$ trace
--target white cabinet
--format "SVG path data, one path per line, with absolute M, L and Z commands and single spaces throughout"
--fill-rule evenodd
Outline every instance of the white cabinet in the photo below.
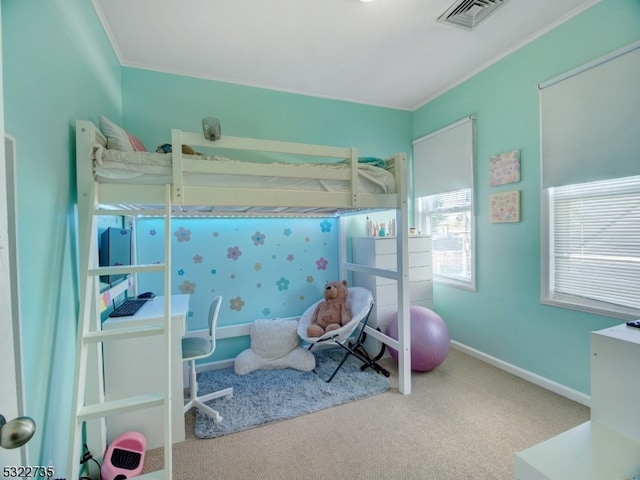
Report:
M 624 324 L 618 326 L 591 333 L 591 419 L 625 435 L 640 443 L 640 329 L 629 327 Z M 636 473 L 640 475 L 640 465 Z
M 623 324 L 591 333 L 591 420 L 557 436 L 516 454 L 515 463 L 515 480 L 629 480 L 640 477 L 640 411 L 638 407 L 640 398 L 640 375 L 637 370 L 640 363 L 640 330 Z
M 409 288 L 411 305 L 418 305 L 433 309 L 433 295 L 431 238 L 427 236 L 413 236 L 408 238 L 409 248 L 408 262 L 409 266 Z M 354 286 L 359 286 L 369 289 L 373 294 L 375 304 L 370 319 L 369 324 L 374 327 L 378 327 L 384 332 L 391 318 L 397 311 L 397 282 L 391 279 L 354 272 L 353 277 Z M 394 237 L 357 237 L 352 239 L 352 255 L 353 263 L 377 268 L 395 270 L 397 266 L 396 251 L 398 240 Z

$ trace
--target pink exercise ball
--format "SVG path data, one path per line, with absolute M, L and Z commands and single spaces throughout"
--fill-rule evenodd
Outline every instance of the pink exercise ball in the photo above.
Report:
M 415 371 L 426 372 L 434 369 L 444 361 L 450 348 L 450 335 L 447 325 L 439 315 L 427 308 L 419 306 L 410 306 L 411 347 L 411 369 Z M 398 339 L 398 314 L 394 313 L 386 330 L 386 334 L 393 339 Z M 398 351 L 390 347 L 389 352 L 394 360 L 398 360 Z

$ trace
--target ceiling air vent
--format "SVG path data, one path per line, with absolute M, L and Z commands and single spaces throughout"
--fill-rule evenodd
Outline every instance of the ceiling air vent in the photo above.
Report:
M 485 19 L 501 6 L 509 0 L 458 0 L 445 12 L 437 20 L 444 23 L 450 23 L 464 28 L 472 31 L 479 23 Z

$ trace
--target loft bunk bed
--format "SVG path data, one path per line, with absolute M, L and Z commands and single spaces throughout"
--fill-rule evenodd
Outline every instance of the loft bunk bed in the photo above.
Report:
M 215 141 L 207 140 L 203 134 L 172 129 L 172 153 L 126 152 L 107 149 L 107 140 L 93 121 L 77 120 L 76 126 L 78 212 L 80 245 L 87 245 L 91 227 L 87 223 L 96 208 L 111 209 L 114 215 L 159 215 L 170 211 L 172 216 L 194 215 L 219 216 L 271 216 L 275 217 L 336 216 L 339 220 L 341 280 L 349 271 L 390 278 L 397 281 L 398 293 L 399 335 L 396 341 L 370 326 L 366 331 L 370 336 L 398 351 L 399 391 L 404 394 L 411 393 L 410 342 L 409 329 L 407 172 L 406 155 L 401 153 L 382 160 L 358 157 L 357 149 L 224 136 Z M 384 270 L 347 262 L 346 219 L 349 215 L 365 213 L 373 210 L 395 210 L 397 229 L 397 264 L 395 269 Z M 258 155 L 266 155 L 270 162 L 231 159 Z M 183 145 L 204 153 L 193 155 L 183 154 Z M 166 206 L 167 190 L 170 197 L 170 207 Z M 87 268 L 87 262 L 80 261 L 81 268 Z
M 325 215 L 359 209 L 398 209 L 400 191 L 406 170 L 404 154 L 384 160 L 358 157 L 356 149 L 234 137 L 223 137 L 216 141 L 206 140 L 202 134 L 172 130 L 173 153 L 128 152 L 106 148 L 106 140 L 98 128 L 90 122 L 78 121 L 77 139 L 79 151 L 90 153 L 78 165 L 78 181 L 88 185 L 95 180 L 101 184 L 100 201 L 104 204 L 125 206 L 125 209 L 142 209 L 149 205 L 164 203 L 164 184 L 171 184 L 174 212 L 193 213 L 194 206 L 210 213 L 300 215 Z M 180 147 L 221 149 L 239 152 L 257 152 L 261 155 L 280 155 L 279 161 L 269 163 L 240 161 L 217 155 L 183 154 Z M 300 163 L 300 156 L 313 160 Z
M 398 154 L 380 161 L 358 157 L 357 149 L 224 136 L 215 141 L 207 140 L 202 134 L 172 129 L 172 153 L 128 152 L 107 149 L 107 139 L 92 121 L 78 120 L 76 126 L 78 208 L 80 235 L 87 235 L 88 225 L 83 225 L 95 203 L 90 192 L 95 191 L 99 207 L 113 209 L 114 215 L 144 215 L 146 210 L 163 211 L 165 200 L 165 184 L 171 185 L 171 215 L 244 216 L 336 216 L 343 219 L 348 215 L 373 210 L 396 210 L 398 259 L 396 271 L 377 270 L 347 262 L 347 233 L 341 220 L 339 257 L 343 277 L 350 270 L 398 279 L 399 315 L 407 308 L 403 324 L 408 332 L 408 290 L 403 283 L 408 277 L 407 255 L 408 247 L 407 175 L 406 154 Z M 281 155 L 284 161 L 265 163 L 239 161 L 217 155 L 188 155 L 181 153 L 183 144 L 196 150 L 213 148 L 217 151 L 254 152 L 270 155 Z M 410 393 L 410 367 L 407 354 L 399 356 L 400 388 L 401 393 Z M 395 341 L 372 329 L 371 335 L 400 352 L 409 352 L 410 342 Z M 306 158 L 314 163 L 291 163 L 290 159 Z M 317 164 L 316 159 L 327 160 Z

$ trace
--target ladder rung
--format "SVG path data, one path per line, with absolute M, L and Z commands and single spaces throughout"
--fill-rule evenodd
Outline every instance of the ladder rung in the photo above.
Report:
M 112 275 L 133 273 L 156 272 L 164 271 L 165 263 L 157 263 L 159 264 L 138 265 L 120 266 L 116 266 L 92 268 L 88 270 L 88 274 L 93 276 L 104 275 Z
M 158 335 L 161 335 L 165 333 L 165 329 L 163 325 L 154 324 L 156 325 L 147 325 L 132 327 L 117 328 L 106 330 L 89 332 L 84 335 L 84 342 L 88 344 L 93 343 L 126 339 Z
M 67 469 L 70 478 L 78 478 L 80 474 L 79 458 L 83 437 L 95 447 L 104 442 L 105 422 L 96 422 L 84 425 L 86 422 L 151 408 L 163 407 L 164 437 L 164 468 L 138 476 L 137 478 L 151 480 L 168 480 L 172 479 L 171 418 L 166 418 L 172 405 L 172 395 L 171 334 L 166 321 L 169 317 L 168 311 L 161 316 L 147 319 L 144 325 L 119 327 L 103 330 L 96 326 L 100 323 L 102 310 L 99 301 L 98 276 L 123 275 L 151 272 L 163 273 L 166 290 L 170 291 L 171 237 L 171 185 L 164 186 L 165 196 L 164 209 L 155 206 L 153 210 L 128 209 L 125 205 L 117 205 L 115 209 L 99 204 L 99 183 L 93 182 L 89 197 L 93 199 L 92 206 L 87 205 L 85 226 L 90 225 L 83 254 L 84 282 L 82 305 L 78 328 L 74 389 L 73 411 L 74 415 L 70 436 L 71 447 L 67 461 Z M 87 385 L 87 374 L 93 374 L 100 362 L 101 342 L 139 338 L 164 335 L 166 362 L 157 367 L 165 369 L 163 391 L 150 394 L 133 396 L 116 400 L 93 402 L 104 394 L 103 386 L 92 377 L 93 381 Z M 122 265 L 98 268 L 98 242 L 96 236 L 98 231 L 97 218 L 104 215 L 115 216 L 164 216 L 164 251 L 166 263 L 142 265 Z M 131 286 L 124 281 L 109 292 L 115 296 L 122 294 Z M 89 348 L 89 344 L 98 344 L 98 348 Z M 85 406 L 84 398 L 91 399 Z M 95 325 L 96 331 L 88 331 Z M 94 365 L 84 367 L 87 362 Z
M 78 413 L 77 418 L 78 423 L 105 417 L 111 415 L 115 415 L 128 412 L 162 405 L 164 402 L 164 397 L 163 393 L 155 393 L 151 394 L 143 395 L 91 405 L 83 406 Z

